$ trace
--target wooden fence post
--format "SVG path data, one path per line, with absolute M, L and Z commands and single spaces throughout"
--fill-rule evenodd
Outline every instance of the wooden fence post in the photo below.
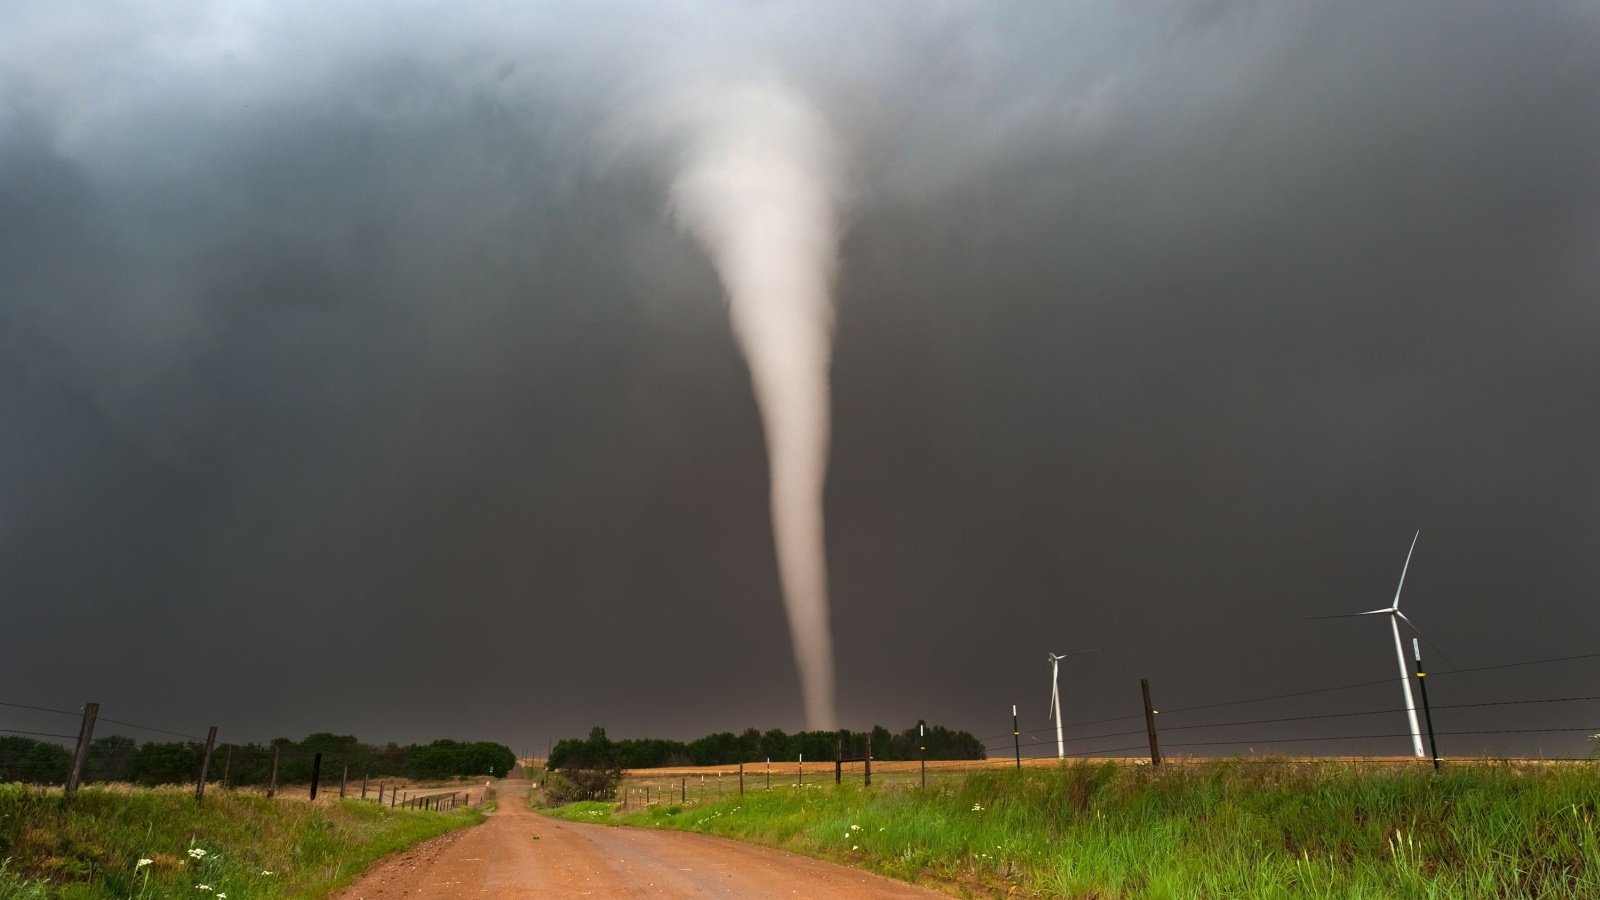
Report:
M 320 777 L 320 772 L 322 756 L 321 752 L 314 753 L 313 765 L 310 788 L 310 800 L 314 801 L 317 796 Z
M 346 763 L 342 768 L 339 789 L 339 795 L 340 799 L 346 798 L 346 787 L 348 772 L 348 766 Z
M 196 802 L 202 801 L 209 767 L 215 744 L 217 731 L 217 726 L 210 726 L 208 732 L 198 778 L 196 790 Z
M 740 761 L 738 770 L 739 778 L 739 793 L 742 798 L 745 792 L 744 773 L 744 763 Z
M 231 767 L 231 758 L 232 744 L 225 745 L 225 753 L 224 768 L 221 783 L 221 787 L 226 790 L 229 785 L 229 779 Z
M 1151 766 L 1159 766 L 1163 763 L 1158 745 L 1157 734 L 1154 717 L 1155 713 L 1151 700 L 1148 680 L 1141 677 L 1141 686 L 1150 752 Z
M 279 763 L 280 745 L 274 744 L 269 784 L 267 792 L 268 797 L 274 797 L 277 791 L 277 784 Z
M 360 799 L 367 800 L 368 792 L 368 774 L 364 772 L 362 776 L 361 785 L 361 792 Z
M 871 733 L 868 731 L 866 743 L 866 752 L 864 762 L 864 787 L 871 787 L 871 772 L 872 750 Z
M 88 750 L 92 741 L 94 727 L 98 712 L 98 702 L 85 702 L 78 740 L 72 758 L 71 767 L 65 786 L 65 793 L 69 795 L 75 792 L 79 786 Z

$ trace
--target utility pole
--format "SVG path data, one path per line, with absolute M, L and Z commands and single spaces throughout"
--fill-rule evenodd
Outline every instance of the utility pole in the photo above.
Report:
M 1413 637 L 1413 647 L 1418 681 L 1427 727 L 1433 767 L 1436 772 L 1440 770 L 1440 759 L 1438 753 L 1425 680 L 1425 672 L 1420 651 L 1420 645 L 1418 638 Z
M 1152 705 L 1148 680 L 1141 677 L 1141 686 L 1150 752 L 1150 758 L 1152 766 L 1159 766 L 1163 763 L 1159 749 L 1154 716 L 1156 712 Z

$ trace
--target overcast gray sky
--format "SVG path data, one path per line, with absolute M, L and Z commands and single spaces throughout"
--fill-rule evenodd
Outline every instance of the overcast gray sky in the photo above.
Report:
M 1068 722 L 1138 713 L 1138 678 L 1150 677 L 1158 706 L 1180 707 L 1392 678 L 1393 644 L 1381 620 L 1304 620 L 1387 605 L 1414 530 L 1421 530 L 1402 605 L 1459 669 L 1600 651 L 1600 6 L 1582 2 L 1249 3 L 241 2 L 25 2 L 0 5 L 0 701 L 70 708 L 92 698 L 113 718 L 242 740 L 329 730 L 381 741 L 453 736 L 527 745 L 605 725 L 613 736 L 669 736 L 803 724 L 771 541 L 762 430 L 715 271 L 666 209 L 671 154 L 641 114 L 683 85 L 777 78 L 810 99 L 840 139 L 851 199 L 839 260 L 827 536 L 842 723 L 903 728 L 920 718 L 1008 739 L 1013 701 L 1031 730 L 1044 728 L 1050 650 L 1104 647 L 1062 669 Z M 1582 753 L 1593 701 L 1438 711 L 1440 731 L 1559 730 L 1441 737 L 1446 752 Z M 1600 695 L 1599 658 L 1431 678 L 1436 705 Z M 1288 751 L 1407 750 L 1405 738 L 1271 745 L 1272 739 L 1401 733 L 1396 714 L 1195 733 Z M 1171 726 L 1399 707 L 1395 684 L 1173 716 Z M 33 728 L 23 710 L 0 710 L 0 728 Z

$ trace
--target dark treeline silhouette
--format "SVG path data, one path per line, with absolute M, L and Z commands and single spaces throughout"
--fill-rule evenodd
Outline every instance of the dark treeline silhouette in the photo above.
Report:
M 874 726 L 870 732 L 840 731 L 812 731 L 788 734 L 778 728 L 763 732 L 752 727 L 739 734 L 720 732 L 688 742 L 659 739 L 627 739 L 615 741 L 606 738 L 603 727 L 593 729 L 588 739 L 565 739 L 556 743 L 551 751 L 549 764 L 552 769 L 586 769 L 612 765 L 624 769 L 687 765 L 713 765 L 798 759 L 802 753 L 807 760 L 825 761 L 834 759 L 841 751 L 848 760 L 866 756 L 869 735 L 874 760 L 918 760 L 920 746 L 925 746 L 927 760 L 974 760 L 985 758 L 983 743 L 969 733 L 930 725 L 920 743 L 916 724 L 896 735 L 882 726 Z
M 218 745 L 213 754 L 207 780 L 220 781 L 225 777 L 229 786 L 261 786 L 270 782 L 274 749 L 278 756 L 278 783 L 309 783 L 316 753 L 321 753 L 323 782 L 336 782 L 347 766 L 350 777 L 396 777 L 426 779 L 456 776 L 503 775 L 516 763 L 512 751 L 498 743 L 440 740 L 427 744 L 377 746 L 365 744 L 353 736 L 317 732 L 298 742 L 283 737 L 266 744 Z M 122 735 L 108 735 L 92 740 L 82 773 L 85 782 L 123 782 L 147 785 L 193 783 L 198 776 L 204 747 L 200 741 L 140 742 Z M 72 753 L 59 744 L 18 736 L 0 736 L 0 782 L 17 781 L 40 784 L 61 784 L 67 779 Z

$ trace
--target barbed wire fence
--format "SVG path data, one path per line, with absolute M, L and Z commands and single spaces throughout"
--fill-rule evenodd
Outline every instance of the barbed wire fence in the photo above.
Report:
M 77 710 L 0 700 L 0 713 L 12 710 L 55 718 L 47 721 L 78 720 L 77 732 L 42 730 L 50 725 L 27 728 L 0 727 L 0 783 L 15 781 L 60 786 L 69 797 L 84 783 L 136 783 L 148 786 L 179 783 L 178 773 L 194 783 L 196 800 L 203 800 L 208 783 L 227 789 L 256 789 L 273 798 L 286 784 L 309 784 L 308 799 L 315 801 L 320 792 L 364 800 L 392 808 L 447 810 L 472 801 L 469 790 L 418 789 L 410 779 L 391 773 L 400 766 L 394 751 L 332 753 L 281 741 L 270 743 L 218 744 L 216 725 L 203 735 L 101 716 L 98 703 L 89 702 Z M 181 740 L 140 742 L 125 731 Z M 102 725 L 120 726 L 120 732 L 95 738 L 95 731 Z M 8 736 L 26 739 L 26 745 L 6 741 Z M 330 769 L 324 774 L 324 757 L 329 757 Z M 372 778 L 372 769 L 380 769 L 379 778 Z M 386 765 L 371 765 L 381 759 Z
M 1432 752 L 1418 758 L 1407 745 L 1405 755 L 1375 755 L 1370 752 L 1326 753 L 1326 748 L 1414 738 L 1413 731 L 1386 729 L 1374 721 L 1382 716 L 1395 720 L 1408 713 L 1404 705 L 1374 705 L 1351 710 L 1250 715 L 1239 708 L 1395 685 L 1397 677 L 1196 703 L 1157 710 L 1149 701 L 1148 683 L 1143 683 L 1145 708 L 1137 713 L 1062 723 L 1059 744 L 1054 721 L 1023 721 L 1013 713 L 1013 729 L 980 737 L 984 760 L 874 759 L 869 751 L 848 756 L 841 741 L 835 759 L 764 759 L 713 766 L 682 766 L 629 772 L 616 797 L 626 808 L 661 803 L 692 803 L 736 793 L 817 787 L 850 779 L 870 786 L 875 779 L 897 786 L 925 786 L 929 781 L 996 769 L 1046 766 L 1064 761 L 1094 761 L 1154 767 L 1241 757 L 1258 763 L 1307 766 L 1332 763 L 1406 767 L 1477 762 L 1473 757 Z M 1452 725 L 1457 713 L 1558 709 L 1600 702 L 1600 693 L 1577 693 L 1501 699 L 1463 699 L 1414 707 L 1434 723 L 1422 736 L 1433 741 L 1528 735 L 1600 734 L 1600 708 L 1582 709 L 1593 724 L 1572 725 L 1572 720 Z M 1456 675 L 1600 659 L 1598 652 L 1448 669 L 1424 674 L 1425 679 L 1450 681 Z M 1493 763 L 1572 763 L 1590 760 L 1590 756 L 1495 756 L 1482 758 Z M 1336 726 L 1322 734 L 1283 733 L 1320 722 Z

